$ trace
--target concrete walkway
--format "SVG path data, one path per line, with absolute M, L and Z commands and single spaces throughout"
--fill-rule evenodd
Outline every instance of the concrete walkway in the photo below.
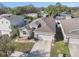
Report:
M 49 57 L 50 56 L 51 46 L 52 40 L 41 40 L 43 41 L 38 41 L 33 47 L 30 53 L 29 55 L 28 53 L 28 57 Z

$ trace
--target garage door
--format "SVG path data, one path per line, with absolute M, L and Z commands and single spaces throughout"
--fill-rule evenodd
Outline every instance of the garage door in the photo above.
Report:
M 39 40 L 40 39 L 47 40 L 52 40 L 53 38 L 52 34 L 51 36 L 45 35 L 38 35 Z

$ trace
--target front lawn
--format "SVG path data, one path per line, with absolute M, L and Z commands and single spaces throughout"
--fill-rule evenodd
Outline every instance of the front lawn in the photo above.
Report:
M 14 44 L 15 48 L 15 51 L 30 51 L 32 48 L 34 44 L 35 43 L 28 42 L 30 43 L 16 43 Z
M 17 51 L 26 51 L 26 52 L 31 50 L 34 44 L 33 42 L 27 42 L 23 43 L 15 42 L 16 38 L 14 38 L 11 42 L 11 44 L 13 44 L 16 52 Z
M 51 49 L 51 54 L 50 52 L 51 57 L 57 57 L 59 53 L 64 54 L 67 56 L 70 56 L 69 49 L 66 44 L 67 43 L 65 43 L 62 41 L 57 41 L 59 42 L 55 42 L 53 47 Z
M 11 53 L 13 53 L 15 51 L 27 52 L 31 52 L 30 51 L 32 48 L 34 44 L 35 43 L 30 42 L 20 43 L 14 41 L 18 38 L 14 37 L 16 38 L 10 38 L 3 41 L 0 41 L 1 42 L 0 47 L 0 57 L 4 57 L 3 56 L 5 57 L 11 55 Z M 3 38 L 4 38 L 4 37 L 3 36 Z

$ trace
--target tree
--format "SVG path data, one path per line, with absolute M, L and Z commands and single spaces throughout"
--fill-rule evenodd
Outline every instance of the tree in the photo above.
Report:
M 9 8 L 8 10 L 8 13 L 16 14 L 17 15 L 21 15 L 23 12 L 23 8 L 21 7 L 17 7 L 13 8 Z
M 44 10 L 49 14 L 47 15 L 51 16 L 53 11 L 54 11 L 52 7 L 52 5 L 50 5 Z
M 0 5 L 0 14 L 4 14 L 7 13 L 8 7 L 4 6 L 1 2 Z
M 58 2 L 57 2 L 55 7 L 56 9 L 56 13 L 59 14 L 63 11 L 62 6 L 62 4 Z
M 9 8 L 8 12 L 13 14 L 20 15 L 30 13 L 37 13 L 38 11 L 38 9 L 32 5 L 27 5 L 29 6 L 21 6 L 13 8 Z
M 56 6 L 61 6 L 61 4 L 62 3 L 58 2 L 57 1 Z
M 8 37 L 8 35 L 2 35 L 4 36 L 0 37 L 0 52 L 4 53 L 4 56 L 10 56 L 8 55 L 14 51 L 14 46 L 11 42 L 11 38 Z M 0 55 L 1 55 L 1 54 L 0 53 Z
M 17 25 L 18 26 L 14 26 L 14 28 L 18 37 L 20 37 L 19 26 Z
M 74 12 L 72 12 L 72 16 L 74 17 L 78 17 L 79 19 L 79 10 L 78 10 Z
M 7 13 L 11 13 L 14 14 L 14 10 L 12 8 L 8 8 Z
M 67 14 L 71 14 L 72 11 L 77 10 L 74 8 L 65 6 L 58 2 L 57 1 L 56 5 L 49 5 L 49 6 L 45 8 L 45 10 L 48 14 L 49 16 L 54 15 L 59 15 L 63 12 L 66 12 Z

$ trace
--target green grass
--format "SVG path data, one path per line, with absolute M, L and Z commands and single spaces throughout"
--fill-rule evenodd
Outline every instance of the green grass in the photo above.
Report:
M 35 43 L 30 42 L 22 43 L 15 42 L 15 40 L 16 38 L 12 40 L 11 43 L 12 44 L 14 45 L 15 49 L 15 51 L 30 51 L 32 48 L 34 44 Z
M 10 38 L 12 39 L 8 42 L 6 47 L 8 47 L 12 50 L 13 49 L 15 49 L 12 51 L 17 51 L 28 52 L 31 50 L 34 44 L 35 43 L 30 42 L 22 43 L 15 42 L 16 38 Z M 2 51 L 0 51 L 0 57 L 6 57 L 6 53 L 5 53 Z M 11 51 L 10 55 L 12 53 Z M 11 48 L 12 48 L 12 49 L 11 49 Z
M 51 54 L 50 52 L 51 57 L 57 57 L 59 53 L 64 54 L 66 54 L 66 56 L 70 56 L 69 49 L 66 44 L 67 43 L 65 43 L 62 41 L 57 41 L 59 42 L 55 42 L 54 47 L 51 48 Z M 58 53 L 58 51 L 59 51 L 59 52 Z
M 15 50 L 18 51 L 30 51 L 32 48 L 34 44 L 35 43 L 15 43 Z
M 0 57 L 8 57 L 4 54 L 6 53 L 3 53 L 1 50 L 0 53 Z

